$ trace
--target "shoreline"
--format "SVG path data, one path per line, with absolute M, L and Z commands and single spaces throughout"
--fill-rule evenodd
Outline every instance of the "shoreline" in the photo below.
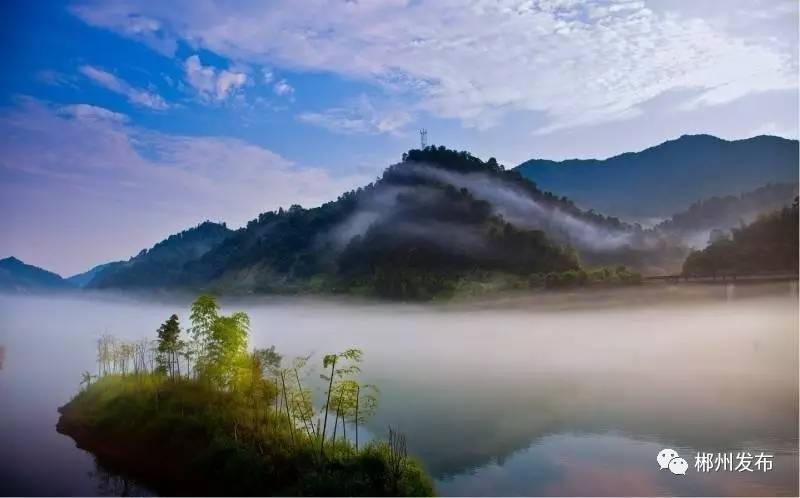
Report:
M 172 379 L 160 374 L 109 374 L 100 378 L 58 409 L 60 416 L 56 426 L 57 432 L 72 438 L 77 447 L 92 454 L 100 467 L 160 495 L 175 496 L 257 496 L 273 495 L 294 496 L 430 496 L 434 494 L 433 481 L 413 457 L 397 460 L 387 443 L 377 442 L 367 443 L 357 450 L 349 441 L 328 439 L 323 453 L 318 440 L 302 440 L 297 429 L 293 433 L 277 414 L 242 411 L 243 407 L 236 399 L 242 393 L 218 391 L 202 381 L 187 379 Z

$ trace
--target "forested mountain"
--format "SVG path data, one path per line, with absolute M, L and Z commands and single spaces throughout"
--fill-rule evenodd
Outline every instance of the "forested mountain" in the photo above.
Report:
M 798 185 L 790 183 L 766 184 L 754 190 L 737 195 L 729 195 L 718 197 L 713 197 L 695 202 L 686 210 L 675 214 L 669 219 L 657 225 L 658 229 L 671 231 L 720 229 L 725 230 L 752 222 L 761 214 L 773 211 L 790 204 L 798 194 Z
M 791 206 L 762 216 L 752 223 L 740 228 L 734 228 L 731 237 L 721 236 L 704 249 L 690 253 L 683 267 L 683 274 L 705 276 L 709 275 L 732 274 L 741 275 L 777 272 L 798 273 L 798 201 L 796 197 Z
M 647 229 L 576 207 L 570 199 L 544 191 L 516 170 L 507 170 L 493 158 L 484 161 L 466 153 L 433 146 L 403 154 L 402 161 L 386 169 L 380 180 L 310 210 L 297 205 L 262 214 L 237 231 L 209 222 L 171 237 L 126 262 L 113 264 L 101 270 L 88 286 L 92 288 L 178 288 L 242 293 L 297 292 L 361 292 L 396 298 L 424 299 L 452 291 L 459 283 L 488 274 L 511 275 L 544 283 L 545 276 L 573 272 L 570 282 L 588 278 L 583 268 L 624 265 L 649 273 L 678 272 L 689 251 L 683 238 L 683 229 L 726 220 L 751 208 L 757 209 L 783 198 L 794 186 L 773 185 L 736 197 L 713 199 L 696 204 L 657 229 Z M 626 274 L 604 272 L 605 277 Z
M 578 270 L 582 262 L 591 264 L 598 255 L 619 265 L 632 254 L 657 253 L 652 247 L 652 235 L 615 219 L 579 209 L 569 200 L 543 191 L 516 171 L 507 171 L 492 158 L 485 162 L 468 154 L 438 146 L 405 153 L 401 162 L 388 168 L 377 182 L 341 195 L 337 200 L 309 210 L 296 206 L 262 214 L 234 233 L 220 232 L 218 244 L 206 244 L 204 251 L 169 260 L 157 257 L 163 245 L 173 246 L 173 237 L 129 262 L 101 271 L 89 287 L 175 287 L 240 292 L 292 292 L 296 291 L 369 292 L 389 297 L 426 298 L 451 288 L 458 279 L 487 272 L 498 272 L 524 276 Z M 178 238 L 187 241 L 190 231 Z
M 142 250 L 139 254 L 124 262 L 110 263 L 96 273 L 86 287 L 92 288 L 143 288 L 171 286 L 182 273 L 184 264 L 199 258 L 218 245 L 233 233 L 224 223 L 220 224 L 206 221 L 193 228 L 168 237 L 148 250 Z
M 514 207 L 515 197 L 545 206 L 558 207 L 575 216 L 613 225 L 619 222 L 579 211 L 568 201 L 542 192 L 515 173 L 505 171 L 494 159 L 484 162 L 464 152 L 430 147 L 405 154 L 402 162 L 387 169 L 379 181 L 341 196 L 337 200 L 313 209 L 297 207 L 263 214 L 200 259 L 187 265 L 182 284 L 192 286 L 201 286 L 210 282 L 218 288 L 260 292 L 283 291 L 311 286 L 334 291 L 368 289 L 384 296 L 419 298 L 435 294 L 445 288 L 458 276 L 475 271 L 540 272 L 561 271 L 578 268 L 578 262 L 574 253 L 556 243 L 543 232 L 509 222 L 526 207 Z M 506 211 L 482 195 L 482 189 L 500 192 L 505 188 L 510 199 Z
M 35 266 L 26 264 L 15 257 L 9 257 L 4 259 L 0 260 L 0 291 L 19 293 L 50 291 L 61 291 L 74 289 L 74 286 L 57 274 L 47 271 Z
M 639 152 L 626 153 L 603 160 L 587 160 L 577 159 L 561 161 L 534 159 L 522 163 L 515 169 L 544 188 L 568 196 L 581 206 L 630 220 L 665 218 L 697 200 L 751 190 L 771 182 L 798 183 L 798 141 L 771 136 L 759 136 L 743 140 L 728 141 L 709 135 L 686 135 Z
M 774 211 L 791 203 L 798 193 L 798 185 L 789 183 L 767 184 L 754 190 L 737 195 L 730 195 L 705 199 L 695 202 L 687 209 L 676 214 L 655 227 L 659 232 L 682 240 L 691 247 L 701 248 L 706 246 L 712 233 L 726 232 L 735 227 L 740 227 L 755 220 L 759 215 Z
M 123 263 L 124 262 L 111 262 L 109 263 L 101 264 L 94 267 L 89 270 L 66 278 L 65 280 L 78 287 L 86 287 L 94 278 L 99 273 L 104 270 Z

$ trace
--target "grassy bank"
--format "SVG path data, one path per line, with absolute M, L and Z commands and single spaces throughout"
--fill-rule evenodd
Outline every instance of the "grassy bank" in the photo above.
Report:
M 101 465 L 136 479 L 160 494 L 179 495 L 396 495 L 422 496 L 434 494 L 432 483 L 416 461 L 407 457 L 402 441 L 374 442 L 357 449 L 348 440 L 329 441 L 321 452 L 318 438 L 305 436 L 271 408 L 255 406 L 239 393 L 223 392 L 199 380 L 169 378 L 163 375 L 149 373 L 140 375 L 107 375 L 90 385 L 61 409 L 57 430 L 73 438 L 80 447 L 94 453 Z

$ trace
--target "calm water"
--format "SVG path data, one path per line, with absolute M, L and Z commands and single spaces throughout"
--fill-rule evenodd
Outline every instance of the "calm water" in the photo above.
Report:
M 222 303 L 225 311 L 242 309 L 251 313 L 254 345 L 274 345 L 287 355 L 330 352 L 357 345 L 365 351 L 364 375 L 381 388 L 381 406 L 368 431 L 380 437 L 390 423 L 408 435 L 410 449 L 435 477 L 440 495 L 797 495 L 798 469 L 798 311 L 796 283 L 757 287 L 691 286 L 644 289 L 633 292 L 545 296 L 484 304 L 441 307 L 371 305 L 326 301 L 270 299 Z M 158 302 L 96 296 L 61 298 L 0 296 L 0 343 L 7 350 L 0 376 L 0 495 L 84 495 L 145 492 L 97 468 L 92 457 L 56 431 L 57 409 L 77 391 L 81 371 L 94 369 L 94 340 L 104 331 L 129 339 L 154 335 L 159 323 L 176 310 L 185 321 L 187 302 L 166 300 Z M 770 472 L 696 472 L 693 461 L 697 452 L 764 451 L 775 454 Z M 685 477 L 659 470 L 655 457 L 664 446 L 677 450 L 691 465 Z

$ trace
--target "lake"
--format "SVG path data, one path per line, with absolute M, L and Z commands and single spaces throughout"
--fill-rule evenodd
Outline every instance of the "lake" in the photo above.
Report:
M 409 447 L 434 477 L 439 495 L 798 495 L 798 301 L 796 281 L 764 285 L 654 285 L 628 291 L 588 291 L 445 305 L 397 305 L 299 298 L 257 298 L 222 301 L 223 311 L 247 310 L 252 320 L 251 346 L 275 345 L 285 356 L 313 353 L 317 365 L 323 354 L 354 346 L 364 349 L 363 378 L 380 386 L 380 407 L 366 431 L 380 438 L 390 425 L 407 434 Z M 174 311 L 186 326 L 189 300 L 170 296 L 146 300 L 88 293 L 56 297 L 0 296 L 0 345 L 6 349 L 0 377 L 0 495 L 42 495 L 148 494 L 148 490 L 99 468 L 90 454 L 76 448 L 72 440 L 55 432 L 58 408 L 77 391 L 82 371 L 95 369 L 95 340 L 105 331 L 126 339 L 155 337 L 155 330 Z M 694 467 L 697 453 L 714 453 L 744 453 L 773 455 L 771 470 L 700 472 Z M 685 476 L 659 469 L 655 456 L 664 448 L 673 449 L 690 464 Z

